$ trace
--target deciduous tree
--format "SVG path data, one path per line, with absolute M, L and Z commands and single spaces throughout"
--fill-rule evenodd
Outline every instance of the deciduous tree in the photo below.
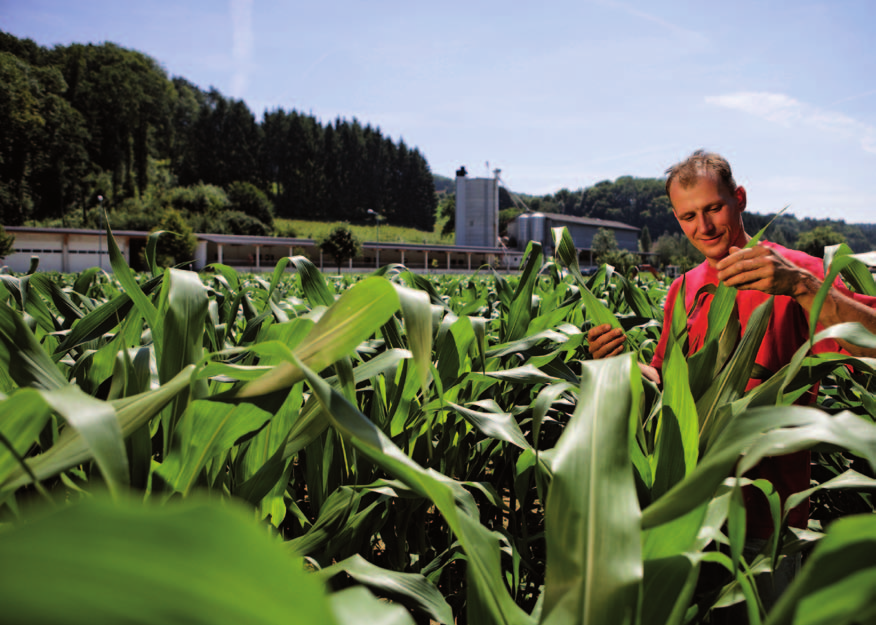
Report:
M 330 255 L 336 261 L 339 275 L 341 266 L 344 262 L 353 259 L 359 254 L 361 247 L 359 242 L 350 229 L 344 226 L 337 226 L 324 238 L 319 241 L 319 246 L 323 253 Z

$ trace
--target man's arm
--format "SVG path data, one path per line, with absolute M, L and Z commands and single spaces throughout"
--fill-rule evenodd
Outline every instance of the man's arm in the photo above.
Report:
M 774 250 L 765 246 L 757 245 L 746 249 L 730 248 L 730 254 L 717 264 L 718 278 L 728 285 L 740 289 L 758 290 L 769 294 L 790 296 L 803 308 L 808 317 L 811 313 L 815 298 L 823 283 L 822 279 L 811 272 L 790 262 Z M 824 328 L 844 322 L 857 322 L 876 335 L 876 310 L 841 292 L 836 286 L 831 286 L 818 317 L 818 321 Z M 843 348 L 855 356 L 876 357 L 876 349 L 862 348 L 838 339 Z

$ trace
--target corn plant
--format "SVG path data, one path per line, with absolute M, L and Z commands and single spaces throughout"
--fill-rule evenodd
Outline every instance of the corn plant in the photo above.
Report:
M 624 278 L 606 266 L 589 279 L 580 274 L 568 233 L 557 231 L 557 258 L 547 260 L 538 244 L 529 245 L 519 275 L 480 274 L 429 279 L 394 264 L 360 279 L 328 279 L 303 257 L 282 259 L 268 280 L 216 264 L 202 275 L 155 266 L 155 237 L 147 245 L 148 275 L 134 275 L 107 231 L 114 276 L 93 270 L 76 276 L 0 276 L 0 552 L 7 562 L 0 585 L 4 619 L 14 622 L 211 622 L 706 623 L 715 609 L 742 601 L 752 622 L 866 622 L 871 617 L 875 525 L 870 497 L 876 460 L 872 361 L 833 354 L 811 356 L 805 346 L 791 363 L 753 391 L 744 392 L 769 311 L 759 311 L 735 347 L 731 290 L 720 286 L 713 301 L 714 327 L 698 355 L 685 355 L 683 331 L 675 332 L 664 366 L 664 388 L 642 379 L 635 361 L 649 361 L 660 332 L 666 284 Z M 791 531 L 772 485 L 756 481 L 773 505 L 776 533 L 763 554 L 750 563 L 743 559 L 745 472 L 762 457 L 819 446 L 823 481 L 795 497 L 824 498 L 831 517 L 805 531 Z M 778 605 L 766 614 L 752 580 L 788 555 L 816 544 L 809 563 Z M 584 329 L 605 321 L 622 326 L 630 336 L 628 353 L 605 361 L 588 361 Z M 859 291 L 874 288 L 847 249 L 835 249 L 828 272 L 844 272 Z M 728 580 L 711 597 L 701 597 L 696 584 L 706 565 L 726 569 Z M 859 327 L 837 326 L 822 334 L 873 347 L 876 339 Z M 819 408 L 791 405 L 816 380 L 822 381 Z M 673 328 L 685 328 L 684 307 L 676 306 Z

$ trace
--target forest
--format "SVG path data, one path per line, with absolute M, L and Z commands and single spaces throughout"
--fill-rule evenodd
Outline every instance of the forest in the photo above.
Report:
M 238 231 L 241 224 L 226 224 L 226 211 L 247 213 L 247 204 L 233 201 L 232 184 L 247 197 L 264 195 L 272 207 L 259 221 L 275 217 L 368 222 L 371 209 L 393 224 L 432 231 L 437 207 L 431 170 L 420 151 L 383 135 L 379 128 L 339 119 L 327 124 L 308 114 L 280 109 L 265 112 L 260 122 L 243 101 L 228 98 L 212 87 L 206 91 L 182 77 L 169 77 L 159 63 L 145 54 L 110 43 L 45 47 L 0 31 L 0 223 L 81 226 L 98 226 L 98 205 L 107 210 L 114 228 L 144 227 L 169 205 L 196 219 L 195 228 L 205 223 Z
M 295 236 L 294 231 L 274 228 L 274 217 L 373 225 L 376 212 L 384 223 L 431 232 L 440 217 L 445 234 L 453 231 L 453 179 L 433 174 L 422 152 L 383 135 L 380 129 L 355 119 L 324 122 L 309 114 L 280 108 L 264 112 L 260 121 L 243 101 L 226 97 L 213 87 L 205 90 L 182 77 L 169 77 L 158 62 L 145 54 L 109 43 L 45 47 L 0 31 L 0 225 L 99 227 L 104 210 L 114 229 L 150 230 L 184 221 L 194 231 L 234 234 Z M 642 228 L 642 250 L 659 252 L 663 265 L 694 253 L 679 234 L 661 178 L 640 178 L 626 175 L 574 191 L 565 188 L 541 197 L 500 188 L 501 227 L 525 209 L 618 221 Z M 776 243 L 820 254 L 824 246 L 844 241 L 857 253 L 876 249 L 876 225 L 825 219 L 799 219 L 787 211 L 773 223 L 767 236 Z M 746 226 L 754 233 L 775 216 L 746 212 Z
M 665 191 L 665 179 L 621 176 L 613 181 L 606 180 L 589 187 L 572 191 L 564 188 L 555 193 L 542 196 L 517 194 L 519 199 L 531 210 L 547 213 L 558 213 L 593 218 L 617 221 L 648 230 L 650 238 L 655 244 L 661 237 L 682 238 Z M 796 218 L 791 207 L 776 218 L 767 232 L 768 239 L 787 247 L 801 249 L 812 249 L 819 257 L 824 246 L 845 242 L 856 252 L 876 250 L 876 224 L 847 224 L 844 220 Z M 758 231 L 773 220 L 782 207 L 776 207 L 776 211 L 768 214 L 745 211 L 745 228 L 751 233 Z M 500 209 L 514 210 L 511 198 L 500 195 Z

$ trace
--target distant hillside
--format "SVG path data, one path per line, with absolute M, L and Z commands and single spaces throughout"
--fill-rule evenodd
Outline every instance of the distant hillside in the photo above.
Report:
M 433 174 L 433 179 L 436 193 L 442 194 L 445 193 L 451 193 L 455 192 L 455 180 L 448 177 L 436 174 Z

